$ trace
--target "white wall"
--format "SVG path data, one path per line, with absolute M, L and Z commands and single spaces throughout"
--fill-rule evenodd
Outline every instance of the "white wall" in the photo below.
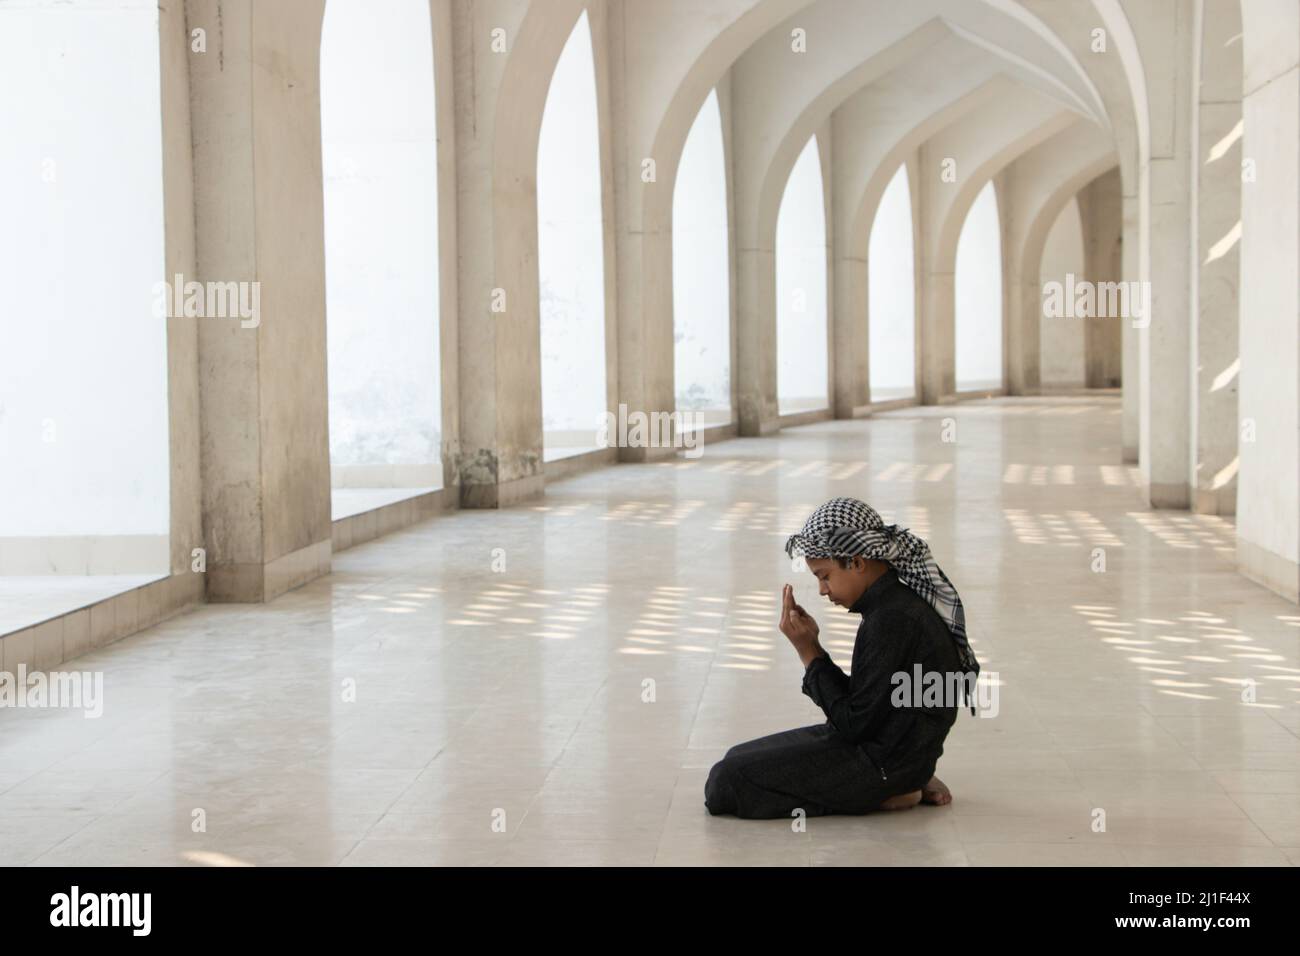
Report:
M 676 178 L 673 200 L 673 289 L 676 405 L 680 409 L 724 410 L 729 414 L 710 417 L 723 422 L 730 419 L 730 320 L 726 172 L 721 120 L 716 91 L 710 91 L 687 136 Z
M 822 173 L 817 142 L 812 136 L 792 168 L 778 213 L 776 247 L 778 412 L 786 414 L 829 407 L 826 231 Z
M 990 181 L 981 191 L 969 210 L 958 240 L 955 271 L 955 359 L 956 387 L 958 391 L 997 389 L 1002 386 L 1002 294 L 1000 232 L 996 193 Z
M 0 325 L 0 573 L 167 571 L 169 515 L 166 319 L 154 316 L 155 285 L 164 279 L 158 5 L 142 0 L 60 3 L 43 0 L 0 9 L 0 220 L 0 284 L 5 296 Z
M 1040 382 L 1045 387 L 1084 387 L 1086 376 L 1085 319 L 1080 317 L 1055 317 L 1042 315 L 1040 310 Z M 1044 248 L 1040 267 L 1039 286 L 1040 294 L 1047 282 L 1056 282 L 1067 288 L 1067 274 L 1072 274 L 1076 283 L 1086 281 L 1081 219 L 1077 201 L 1072 198 L 1063 208 L 1049 231 Z
M 878 402 L 915 396 L 915 295 L 911 196 L 906 164 L 902 164 L 888 184 L 879 203 L 869 239 L 868 265 L 869 377 L 871 401 Z
M 548 447 L 579 441 L 581 447 L 592 446 L 606 407 L 605 369 L 603 244 L 598 114 L 590 27 L 584 10 L 564 48 L 553 72 L 540 132 L 537 172 L 538 203 L 542 402 L 544 443 Z M 582 433 L 581 439 L 555 433 L 576 431 Z
M 1295 601 L 1300 597 L 1300 403 L 1296 391 L 1300 368 L 1300 290 L 1296 278 L 1300 261 L 1300 13 L 1293 2 L 1254 0 L 1241 8 L 1245 31 L 1243 97 L 1244 131 L 1241 156 L 1253 160 L 1254 179 L 1242 183 L 1242 235 L 1240 253 L 1239 473 L 1237 515 L 1239 566 L 1243 572 Z
M 428 4 L 420 0 L 388 0 L 380 17 L 365 0 L 329 0 L 325 10 L 321 51 L 321 114 L 324 185 L 330 445 L 336 485 L 440 484 L 441 410 L 435 105 L 431 31 Z M 427 466 L 404 471 L 422 476 L 409 481 L 379 478 L 380 468 L 355 469 L 366 478 L 348 480 L 346 466 Z

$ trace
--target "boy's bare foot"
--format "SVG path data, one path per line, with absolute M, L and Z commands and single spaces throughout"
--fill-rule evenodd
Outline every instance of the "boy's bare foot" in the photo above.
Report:
M 889 798 L 882 803 L 879 809 L 884 810 L 900 810 L 912 808 L 921 802 L 923 798 L 923 790 L 918 790 L 898 795 Z
M 936 776 L 932 776 L 930 780 L 925 784 L 921 792 L 921 800 L 928 804 L 942 806 L 951 803 L 952 795 L 947 786 Z

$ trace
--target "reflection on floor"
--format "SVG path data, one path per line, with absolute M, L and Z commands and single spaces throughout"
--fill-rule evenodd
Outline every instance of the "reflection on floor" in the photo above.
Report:
M 76 662 L 104 674 L 104 716 L 49 710 L 0 709 L 0 863 L 317 864 L 611 863 L 616 864 L 1297 864 L 1300 854 L 1300 611 L 1234 572 L 1230 522 L 1176 512 L 1149 513 L 1119 456 L 1119 403 L 1104 397 L 1003 400 L 892 412 L 867 421 L 836 421 L 708 446 L 700 459 L 606 468 L 553 484 L 542 501 L 505 511 L 452 513 L 336 556 L 335 573 L 263 606 L 207 606 Z M 786 822 L 710 817 L 702 805 L 706 771 L 731 743 L 824 719 L 800 690 L 800 664 L 775 627 L 779 586 L 792 579 L 835 658 L 847 664 L 854 619 L 821 603 L 810 575 L 792 576 L 780 544 L 818 502 L 839 494 L 857 495 L 925 536 L 963 596 L 976 649 L 1000 693 L 996 718 L 960 717 L 939 767 L 954 804 L 858 817 L 810 818 L 803 833 Z

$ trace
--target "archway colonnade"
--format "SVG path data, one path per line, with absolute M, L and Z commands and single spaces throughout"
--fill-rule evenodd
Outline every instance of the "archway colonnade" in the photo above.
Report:
M 928 405 L 965 399 L 956 376 L 957 248 L 972 204 L 992 184 L 1000 233 L 1002 384 L 979 394 L 1041 392 L 1042 255 L 1049 232 L 1068 203 L 1078 202 L 1086 280 L 1133 288 L 1122 314 L 1088 322 L 1084 336 L 1087 386 L 1123 386 L 1122 457 L 1139 465 L 1150 505 L 1236 514 L 1240 570 L 1294 600 L 1300 597 L 1300 313 L 1295 278 L 1300 259 L 1300 65 L 1300 8 L 1287 0 L 757 0 L 429 0 L 437 160 L 437 297 L 442 489 L 404 513 L 407 521 L 440 507 L 503 507 L 541 494 L 547 477 L 583 463 L 548 466 L 543 449 L 537 152 L 552 73 L 581 16 L 591 32 L 602 212 L 603 378 L 607 409 L 675 410 L 673 198 L 679 161 L 702 104 L 716 101 L 724 150 L 729 264 L 726 305 L 731 421 L 707 427 L 705 437 L 769 435 L 786 424 L 872 414 L 868 253 L 878 208 L 891 181 L 905 170 L 912 228 L 915 400 Z M 332 550 L 320 47 L 327 1 L 188 0 L 159 8 L 166 275 L 261 284 L 260 325 L 167 319 L 171 572 L 158 608 L 196 598 L 191 552 L 205 547 L 208 600 L 265 600 L 329 570 Z M 826 407 L 782 416 L 778 397 L 778 218 L 792 168 L 812 142 L 820 164 L 826 239 Z M 644 461 L 672 454 L 673 448 L 623 447 L 595 450 L 581 462 Z M 206 31 L 205 51 L 192 50 L 196 30 Z
M 990 181 L 996 186 L 1003 242 L 1004 391 L 1031 395 L 1039 389 L 1040 256 L 1047 233 L 1065 203 L 1117 167 L 1119 210 L 1097 190 L 1089 218 L 1120 234 L 1120 274 L 1101 278 L 1149 284 L 1150 312 L 1090 327 L 1090 384 L 1124 381 L 1124 452 L 1140 464 L 1152 505 L 1231 513 L 1240 481 L 1256 490 L 1239 515 L 1243 570 L 1288 593 L 1299 530 L 1294 490 L 1266 472 L 1283 461 L 1296 474 L 1296 442 L 1276 431 L 1296 411 L 1232 403 L 1237 381 L 1256 373 L 1275 396 L 1272 366 L 1233 355 L 1238 306 L 1230 275 L 1242 253 L 1228 235 L 1268 207 L 1291 144 L 1241 118 L 1241 96 L 1282 93 L 1252 86 L 1252 47 L 1284 68 L 1296 14 L 1289 4 L 1219 2 L 877 3 L 867 0 L 665 3 L 431 2 L 438 110 L 440 247 L 458 252 L 441 260 L 442 336 L 444 485 L 454 506 L 500 506 L 538 494 L 545 480 L 539 415 L 536 154 L 549 74 L 584 10 L 592 33 L 604 180 L 608 406 L 673 411 L 672 200 L 677 163 L 700 105 L 716 89 L 724 132 L 732 237 L 733 424 L 720 429 L 760 436 L 781 427 L 776 380 L 776 219 L 790 171 L 811 138 L 817 138 L 825 186 L 830 306 L 828 415 L 870 414 L 866 248 L 879 196 L 901 165 L 909 169 L 915 216 L 918 396 L 926 404 L 957 399 L 954 326 L 956 245 L 970 205 Z M 328 483 L 302 459 L 277 474 L 275 458 L 319 458 L 323 442 L 319 235 L 318 44 L 324 4 L 254 5 L 211 2 L 164 14 L 164 52 L 192 90 L 169 118 L 190 127 L 194 160 L 167 163 L 197 195 L 195 222 L 169 231 L 169 253 L 192 234 L 202 274 L 249 274 L 262 279 L 269 317 L 253 343 L 222 330 L 203 330 L 198 349 L 256 349 L 262 434 L 212 449 L 220 470 L 238 470 L 252 443 L 297 451 L 257 457 L 263 471 L 246 483 L 263 501 L 260 545 L 215 566 L 266 568 L 295 555 L 285 584 L 320 572 L 329 560 Z M 259 240 L 236 244 L 239 264 L 203 255 L 204 238 L 239 222 Z M 220 5 L 224 32 L 204 59 L 188 52 L 189 31 L 214 18 Z M 1279 296 L 1288 282 L 1241 260 L 1241 290 L 1257 275 L 1256 295 Z M 248 386 L 218 361 L 215 383 L 201 383 L 205 408 L 214 386 L 247 396 Z M 252 176 L 232 183 L 238 164 L 202 162 L 209 149 L 246 157 Z M 202 518 L 205 538 L 229 522 L 211 493 Z M 621 447 L 601 456 L 640 461 L 671 450 Z M 241 110 L 208 110 L 241 85 L 249 103 Z M 245 138 L 204 135 L 214 121 L 244 125 Z M 278 376 L 281 347 L 294 352 L 294 375 Z M 203 474 L 205 488 L 230 488 L 229 477 Z M 1252 131 L 1266 155 L 1251 155 Z M 199 433 L 220 441 L 215 423 Z M 1287 254 L 1275 242 L 1261 256 Z M 1242 308 L 1239 338 L 1251 327 Z

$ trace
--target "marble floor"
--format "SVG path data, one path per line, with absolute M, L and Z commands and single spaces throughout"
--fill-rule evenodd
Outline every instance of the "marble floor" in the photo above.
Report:
M 293 864 L 1294 865 L 1300 862 L 1300 609 L 1235 574 L 1230 521 L 1143 507 L 1134 470 L 1119 464 L 1119 401 L 1108 396 L 989 400 L 788 429 L 776 436 L 708 444 L 699 459 L 600 469 L 551 484 L 544 499 L 502 512 L 455 512 L 336 555 L 334 573 L 264 606 L 206 606 L 62 667 L 103 673 L 103 716 L 89 719 L 77 710 L 0 709 L 0 862 L 7 864 Z M 836 659 L 846 664 L 856 620 L 818 599 L 811 574 L 793 575 L 780 545 L 818 503 L 834 495 L 856 495 L 924 536 L 963 596 L 974 645 L 999 694 L 996 717 L 960 716 L 938 770 L 956 796 L 952 805 L 857 817 L 815 817 L 798 833 L 789 822 L 710 817 L 702 803 L 707 770 L 732 743 L 824 719 L 800 689 L 801 665 L 776 626 L 779 587 L 791 579 Z

